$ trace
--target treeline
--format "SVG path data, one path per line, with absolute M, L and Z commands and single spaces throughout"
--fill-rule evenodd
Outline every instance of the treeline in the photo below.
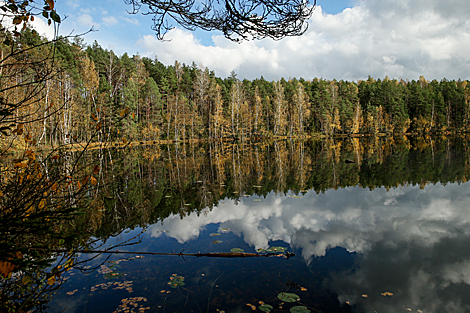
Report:
M 40 82 L 41 86 L 35 86 L 38 91 L 31 99 L 31 103 L 14 112 L 13 121 L 26 123 L 26 130 L 36 142 L 48 145 L 66 144 L 74 142 L 112 140 L 151 140 L 168 139 L 172 140 L 287 136 L 294 137 L 321 133 L 329 136 L 337 134 L 387 134 L 411 132 L 424 133 L 448 131 L 465 131 L 469 123 L 469 81 L 428 81 L 422 76 L 419 80 L 373 79 L 355 82 L 319 79 L 283 79 L 271 82 L 263 78 L 252 80 L 239 80 L 234 73 L 226 79 L 218 78 L 209 69 L 193 64 L 189 66 L 178 62 L 168 67 L 157 60 L 124 54 L 118 57 L 112 50 L 103 49 L 96 41 L 87 47 L 80 38 L 70 41 L 64 37 L 54 43 L 54 62 L 48 65 L 53 73 L 50 79 Z M 25 85 L 17 82 L 34 81 L 34 69 L 31 65 L 25 70 L 18 71 L 23 61 L 12 58 L 11 72 L 2 77 L 3 84 L 15 86 L 10 89 L 4 87 L 3 98 L 24 100 Z M 23 47 L 37 46 L 45 41 L 33 30 L 25 29 L 20 37 L 11 39 Z M 50 49 L 33 49 L 30 57 L 41 60 L 41 53 L 50 53 Z M 10 44 L 0 46 L 5 51 L 11 48 Z
M 301 196 L 308 191 L 319 193 L 332 189 L 351 187 L 374 188 L 384 187 L 388 189 L 406 185 L 418 185 L 423 189 L 429 184 L 465 183 L 470 175 L 468 138 L 420 137 L 372 137 L 346 138 L 317 141 L 295 140 L 277 140 L 249 143 L 241 141 L 233 142 L 216 141 L 204 143 L 192 143 L 140 146 L 132 148 L 110 149 L 101 156 L 99 150 L 89 152 L 91 159 L 99 159 L 102 171 L 94 188 L 100 190 L 83 219 L 79 233 L 103 237 L 116 233 L 126 228 L 143 227 L 162 220 L 172 214 L 184 216 L 193 212 L 200 214 L 207 213 L 220 202 L 230 198 L 238 202 L 245 196 L 265 197 L 272 192 Z

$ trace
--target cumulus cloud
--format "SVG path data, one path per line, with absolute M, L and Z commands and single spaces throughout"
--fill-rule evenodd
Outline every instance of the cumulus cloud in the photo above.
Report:
M 101 26 L 93 21 L 93 17 L 89 14 L 87 13 L 83 13 L 77 17 L 77 23 L 82 27 L 89 28 L 93 26 L 94 26 L 97 28 L 99 28 Z
M 118 24 L 118 20 L 113 16 L 105 15 L 101 17 L 103 22 L 106 26 L 112 26 Z
M 172 42 L 159 42 L 152 36 L 144 36 L 138 44 L 144 49 L 143 54 L 152 57 L 156 54 L 160 61 L 170 65 L 176 60 L 188 63 L 202 63 L 215 71 L 217 75 L 226 76 L 233 70 L 243 77 L 251 79 L 263 76 L 268 79 L 295 77 L 313 78 L 318 77 L 354 80 L 367 78 L 368 74 L 375 77 L 416 78 L 423 74 L 427 79 L 456 78 L 469 79 L 470 59 L 467 52 L 470 47 L 470 23 L 467 18 L 469 9 L 459 1 L 455 0 L 455 6 L 444 4 L 438 1 L 412 0 L 395 1 L 389 0 L 362 0 L 355 6 L 335 15 L 325 14 L 319 5 L 309 22 L 309 29 L 303 36 L 287 38 L 280 41 L 265 40 L 235 44 L 218 35 L 212 37 L 213 45 L 205 46 L 194 37 L 192 33 L 179 29 L 172 30 L 167 36 Z

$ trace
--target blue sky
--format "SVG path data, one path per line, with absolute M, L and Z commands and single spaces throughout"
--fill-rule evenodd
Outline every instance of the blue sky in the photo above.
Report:
M 173 64 L 176 60 L 189 64 L 194 62 L 215 71 L 218 76 L 225 77 L 233 70 L 242 78 L 254 79 L 262 75 L 269 80 L 293 77 L 357 80 L 364 79 L 370 75 L 377 78 L 388 76 L 392 78 L 416 79 L 423 75 L 428 79 L 470 79 L 470 20 L 470 7 L 463 0 L 450 0 L 445 3 L 435 0 L 318 0 L 316 9 L 309 22 L 309 29 L 303 36 L 274 41 L 268 39 L 235 44 L 222 37 L 219 32 L 187 31 L 179 27 L 167 34 L 168 42 L 158 42 L 151 29 L 151 16 L 127 14 L 132 9 L 121 0 L 90 1 L 86 0 L 64 0 L 57 3 L 56 9 L 62 17 L 66 17 L 60 27 L 60 33 L 64 35 L 71 33 L 77 34 L 85 32 L 93 26 L 97 31 L 84 36 L 85 41 L 90 44 L 96 39 L 102 47 L 113 50 L 119 55 L 125 52 L 158 59 L 165 64 Z M 39 32 L 52 32 L 42 22 L 35 22 Z

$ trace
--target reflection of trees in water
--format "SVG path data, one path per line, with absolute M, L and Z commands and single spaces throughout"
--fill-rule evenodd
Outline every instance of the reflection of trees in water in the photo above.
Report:
M 265 196 L 271 192 L 286 193 L 290 191 L 297 193 L 308 191 L 323 192 L 329 189 L 359 186 L 371 188 L 382 186 L 389 188 L 404 184 L 419 184 L 423 186 L 431 182 L 465 181 L 468 174 L 468 150 L 466 142 L 462 139 L 434 138 L 405 138 L 375 137 L 349 138 L 328 138 L 324 141 L 298 141 L 284 140 L 255 142 L 239 141 L 213 141 L 205 143 L 179 143 L 175 145 L 139 147 L 108 151 L 103 162 L 102 187 L 102 202 L 94 201 L 104 215 L 96 214 L 96 218 L 103 218 L 96 232 L 101 234 L 117 232 L 125 227 L 144 226 L 167 217 L 171 214 L 187 215 L 191 212 L 206 212 L 225 198 L 236 200 L 245 195 Z M 105 158 L 113 158 L 112 163 Z

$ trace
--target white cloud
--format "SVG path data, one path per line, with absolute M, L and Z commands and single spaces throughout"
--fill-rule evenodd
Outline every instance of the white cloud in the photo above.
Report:
M 43 36 L 50 40 L 54 38 L 55 31 L 54 30 L 54 26 L 52 25 L 47 25 L 47 23 L 44 19 L 40 18 L 36 18 L 33 22 L 30 22 L 31 26 L 37 31 L 39 35 Z
M 94 22 L 93 19 L 91 15 L 86 13 L 82 13 L 77 19 L 77 23 L 82 27 L 89 28 L 93 26 L 95 26 L 95 28 L 99 28 L 100 26 L 99 24 Z
M 366 78 L 370 75 L 377 77 L 400 77 L 413 79 L 423 75 L 428 79 L 455 78 L 470 79 L 470 58 L 467 53 L 470 48 L 470 23 L 467 18 L 470 9 L 455 0 L 455 7 L 437 1 L 413 0 L 394 1 L 390 0 L 363 0 L 359 4 L 336 15 L 325 14 L 319 5 L 309 22 L 309 29 L 303 36 L 287 38 L 280 41 L 263 40 L 238 44 L 232 43 L 218 35 L 212 37 L 214 46 L 203 46 L 190 32 L 178 29 L 172 31 L 167 35 L 171 42 L 159 42 L 152 36 L 144 36 L 139 43 L 143 48 L 143 54 L 151 57 L 155 55 L 165 64 L 173 64 L 175 59 L 187 63 L 202 63 L 215 71 L 217 75 L 226 76 L 233 70 L 243 77 L 251 79 L 263 76 L 268 79 L 277 79 L 281 77 L 303 77 L 307 79 L 318 77 L 354 80 Z
M 118 24 L 118 20 L 113 16 L 104 15 L 102 18 L 103 23 L 107 26 L 112 26 Z
M 123 17 L 122 19 L 127 22 L 134 25 L 139 26 L 140 24 L 140 23 L 138 19 L 134 18 Z

